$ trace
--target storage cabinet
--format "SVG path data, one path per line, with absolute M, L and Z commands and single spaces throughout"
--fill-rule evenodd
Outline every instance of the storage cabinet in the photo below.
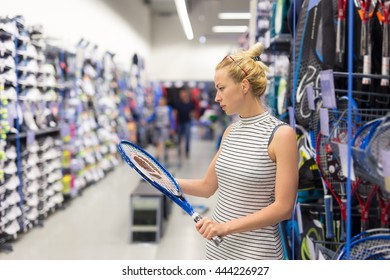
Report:
M 158 243 L 163 234 L 164 214 L 164 202 L 165 200 L 162 194 L 147 183 L 142 180 L 130 197 L 130 242 L 154 242 Z

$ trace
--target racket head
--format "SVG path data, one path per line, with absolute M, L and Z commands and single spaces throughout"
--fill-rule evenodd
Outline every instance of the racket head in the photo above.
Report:
M 382 122 L 375 131 L 375 132 L 366 149 L 367 156 L 369 160 L 368 161 L 371 167 L 374 169 L 381 179 L 381 182 L 378 183 L 384 192 L 389 192 L 385 187 L 382 160 L 381 151 L 386 150 L 390 150 L 390 114 L 388 114 Z
M 355 241 L 351 243 L 350 248 L 350 254 L 349 259 L 353 260 L 364 259 L 374 254 L 379 250 L 381 250 L 381 248 L 390 246 L 390 235 L 373 235 L 375 236 L 370 236 Z M 344 246 L 338 257 L 339 260 L 347 259 L 346 250 L 346 246 Z
M 358 240 L 366 238 L 370 236 L 385 235 L 389 235 L 390 237 L 390 229 L 388 228 L 373 228 L 375 229 L 370 229 L 360 233 L 352 237 L 350 242 L 353 243 Z
M 357 148 L 364 149 L 366 148 L 374 133 L 376 129 L 383 119 L 381 118 L 379 119 L 375 119 L 371 121 L 368 122 L 358 129 L 354 137 L 352 142 L 352 146 Z
M 150 154 L 132 142 L 125 140 L 121 140 L 117 147 L 118 151 L 125 162 L 132 168 L 145 180 L 162 193 L 172 200 L 191 216 L 195 213 L 193 209 L 186 200 L 182 191 L 173 176 Z
M 335 163 L 335 157 L 333 153 L 329 144 L 329 137 L 319 133 L 317 137 L 316 146 L 316 161 L 322 177 L 326 185 L 333 196 L 336 200 L 340 207 L 343 217 L 345 217 L 345 209 L 342 201 L 340 197 L 344 195 L 346 191 L 342 188 L 344 183 L 342 180 L 346 178 L 342 176 L 341 167 L 340 165 L 338 170 L 334 168 L 333 163 Z
M 388 23 L 390 22 L 390 1 L 388 0 L 378 0 L 379 4 L 380 4 L 377 12 L 378 14 L 378 18 L 381 22 Z

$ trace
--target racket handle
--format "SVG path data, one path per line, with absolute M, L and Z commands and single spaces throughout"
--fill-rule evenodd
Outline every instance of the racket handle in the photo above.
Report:
M 334 236 L 333 217 L 333 199 L 331 195 L 326 195 L 324 196 L 325 216 L 326 239 L 332 239 Z
M 370 27 L 369 20 L 362 22 L 361 31 L 360 51 L 361 56 L 363 56 L 368 55 L 369 51 L 370 37 Z
M 390 49 L 389 44 L 390 32 L 389 23 L 385 22 L 384 21 L 383 25 L 382 54 L 382 67 L 381 71 L 382 75 L 387 76 L 389 75 L 390 61 Z M 382 78 L 381 81 L 381 86 L 388 86 L 389 84 L 389 79 Z
M 212 240 L 216 246 L 219 246 L 221 242 L 222 244 L 223 239 L 222 238 L 218 236 L 214 236 L 213 238 L 212 236 Z M 192 217 L 196 223 L 202 219 L 202 216 L 195 212 L 192 216 Z
M 369 54 L 364 56 L 363 59 L 363 74 L 371 74 L 371 55 L 369 52 Z M 366 85 L 370 85 L 371 83 L 371 78 L 365 77 L 363 77 L 362 82 L 362 84 Z
M 340 241 L 345 241 L 346 239 L 346 219 L 347 221 L 346 213 L 347 201 L 344 197 L 343 199 L 342 197 L 341 202 L 343 206 L 340 205 L 341 210 L 340 225 Z
M 390 49 L 389 45 L 390 31 L 390 27 L 389 29 L 390 24 L 388 23 L 384 23 L 383 26 L 382 51 L 382 56 L 387 58 L 390 57 Z
M 339 63 L 342 63 L 343 61 L 344 52 L 345 48 L 345 19 L 339 18 L 337 22 L 336 44 L 336 58 Z

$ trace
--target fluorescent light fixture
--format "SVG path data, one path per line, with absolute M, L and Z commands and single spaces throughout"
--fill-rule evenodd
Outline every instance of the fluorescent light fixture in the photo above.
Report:
M 188 40 L 192 40 L 194 37 L 191 25 L 188 14 L 186 6 L 186 0 L 175 0 L 175 3 L 178 15 L 184 31 L 186 36 Z
M 218 16 L 219 19 L 249 19 L 251 18 L 251 14 L 250 13 L 238 12 L 231 12 L 227 13 L 227 12 L 225 13 L 219 13 Z
M 212 27 L 212 31 L 216 33 L 243 33 L 247 31 L 248 30 L 248 26 L 243 25 L 241 26 L 214 26 Z

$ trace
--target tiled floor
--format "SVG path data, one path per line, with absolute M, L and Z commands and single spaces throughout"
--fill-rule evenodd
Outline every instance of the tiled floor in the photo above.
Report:
M 129 200 L 130 194 L 135 188 L 140 180 L 137 174 L 124 164 L 121 164 L 103 180 L 85 190 L 82 195 L 76 198 L 68 204 L 65 210 L 60 210 L 50 216 L 44 221 L 44 225 L 33 229 L 27 233 L 19 235 L 17 240 L 12 243 L 13 251 L 9 252 L 0 251 L 0 260 L 37 259 L 77 260 L 88 259 L 94 260 L 105 259 L 117 259 L 160 260 L 179 259 L 183 260 L 204 259 L 205 249 L 205 241 L 194 228 L 194 221 L 177 206 L 173 206 L 171 215 L 168 220 L 163 238 L 158 244 L 148 243 L 130 243 L 129 232 Z M 191 155 L 189 159 L 183 160 L 181 168 L 172 165 L 171 171 L 178 177 L 185 178 L 195 178 L 203 175 L 215 153 L 215 141 L 194 139 L 192 143 Z M 212 209 L 204 215 L 210 215 L 215 201 L 215 197 L 208 199 L 192 197 L 187 197 L 191 204 L 198 205 L 204 205 Z M 175 162 L 175 151 L 171 150 L 171 162 Z

